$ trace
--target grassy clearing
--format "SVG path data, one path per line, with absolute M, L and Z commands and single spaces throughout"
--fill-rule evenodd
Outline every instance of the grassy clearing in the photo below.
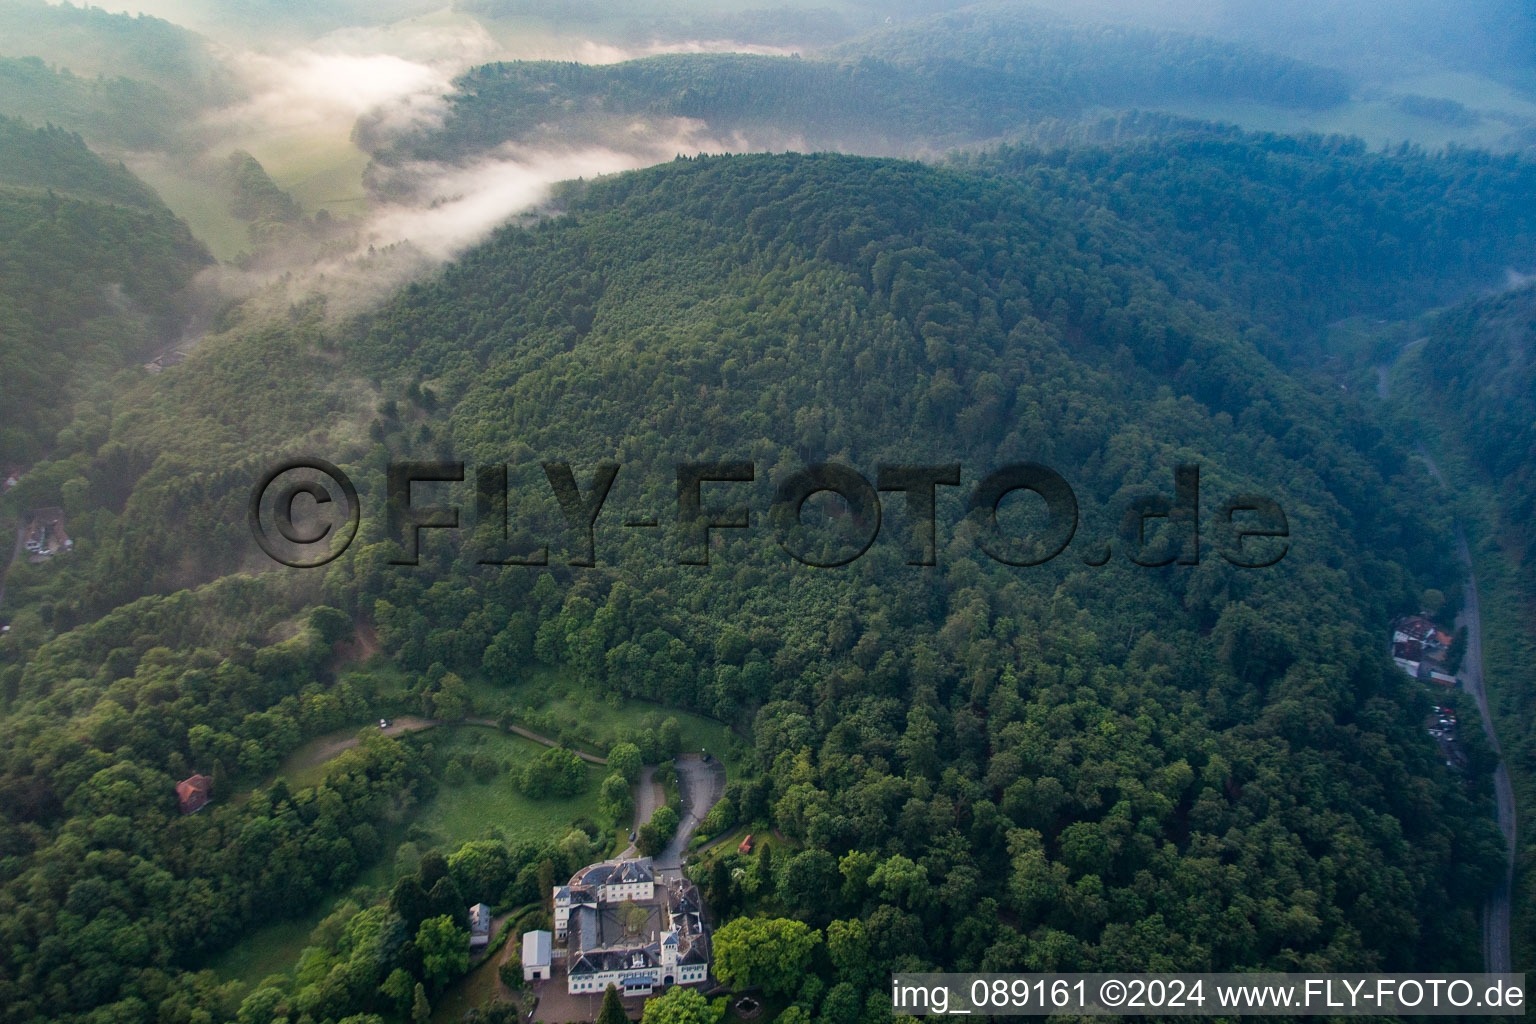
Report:
M 487 783 L 472 779 L 459 786 L 442 785 L 438 795 L 403 825 L 414 824 L 433 833 L 434 844 L 446 849 L 499 832 L 508 842 L 542 837 L 580 817 L 597 818 L 597 787 L 606 771 L 600 766 L 588 765 L 588 791 L 574 797 L 530 800 L 516 791 L 503 772 Z M 510 768 L 523 766 L 548 748 L 543 745 L 488 725 L 433 725 L 420 740 L 444 758 L 485 754 Z M 349 748 L 359 731 L 370 729 L 367 724 L 331 732 L 308 742 L 286 757 L 278 773 L 293 790 L 320 783 L 329 762 Z
M 531 800 L 517 792 L 504 774 L 484 784 L 472 780 L 459 787 L 442 786 L 438 796 L 415 816 L 413 823 L 429 831 L 437 847 L 449 851 L 463 842 L 498 835 L 509 843 L 561 835 L 578 817 L 597 818 L 597 790 L 604 770 L 597 766 L 587 766 L 588 784 L 586 791 L 574 797 Z M 484 726 L 440 726 L 422 739 L 433 744 L 439 753 L 484 753 L 518 767 L 547 749 L 540 744 Z
M 382 854 L 361 873 L 352 890 L 369 890 L 364 899 L 372 901 L 374 891 L 394 884 L 396 853 L 412 826 L 425 830 L 432 840 L 419 846 L 450 852 L 466 841 L 495 837 L 514 844 L 526 840 L 560 839 L 578 818 L 597 819 L 597 791 L 604 769 L 589 765 L 587 791 L 575 797 L 531 800 L 517 792 L 503 773 L 485 784 L 472 780 L 458 786 L 441 785 L 438 794 L 404 822 L 380 823 L 384 839 Z M 223 980 L 239 980 L 252 987 L 271 974 L 291 972 L 314 929 L 348 893 L 326 899 L 303 916 L 259 928 L 207 965 Z M 484 753 L 511 766 L 525 764 L 547 747 L 484 725 L 440 725 L 421 732 L 419 742 L 432 744 L 436 752 L 443 755 Z M 324 760 L 300 767 L 294 776 L 283 773 L 293 787 L 298 776 L 323 775 Z M 356 730 L 333 733 L 330 740 L 350 738 Z M 297 758 L 307 748 L 329 738 L 323 736 L 292 755 Z M 495 971 L 490 968 L 488 983 L 494 987 Z
M 207 965 L 222 981 L 238 980 L 251 989 L 271 975 L 289 974 L 301 952 L 309 943 L 309 937 L 318 924 L 334 910 L 343 897 L 338 896 L 321 902 L 310 912 L 300 917 L 271 924 L 255 930 Z
M 127 159 L 130 169 L 156 191 L 167 207 L 188 224 L 193 233 L 218 260 L 229 260 L 252 247 L 247 223 L 230 213 L 226 191 L 201 177 L 195 176 L 175 167 L 167 160 L 152 155 Z
M 632 698 L 599 698 L 580 693 L 578 681 L 563 670 L 541 667 L 530 670 L 527 679 L 511 685 L 498 685 L 481 676 L 467 681 L 477 715 L 493 718 L 510 709 L 519 719 L 519 723 L 563 742 L 573 743 L 593 753 L 605 754 L 623 731 L 643 727 L 648 717 L 675 718 L 679 723 L 683 752 L 707 750 L 724 762 L 729 773 L 745 755 L 743 741 L 724 723 L 695 714 Z
M 358 735 L 368 725 L 360 724 L 316 737 L 297 748 L 282 761 L 277 774 L 294 790 L 318 785 L 323 779 L 327 764 L 346 749 L 350 748 Z
M 362 174 L 369 164 L 369 157 L 350 141 L 352 121 L 343 118 L 288 130 L 271 130 L 244 138 L 243 145 L 284 192 L 289 192 L 308 214 L 324 209 L 341 216 L 356 216 L 367 212 L 367 190 L 362 187 Z
M 746 835 L 760 836 L 768 833 L 755 831 L 752 824 L 739 824 L 718 835 L 706 836 L 702 833 L 696 833 L 689 845 L 690 862 L 698 866 L 707 866 L 717 857 L 727 853 L 735 852 Z
M 242 146 L 252 153 L 275 182 L 284 190 L 294 190 L 312 179 L 333 174 L 332 186 L 346 188 L 345 198 L 358 198 L 366 195 L 361 182 L 361 173 L 368 159 L 349 139 L 352 121 L 346 117 L 290 130 L 274 130 L 252 135 L 242 140 Z
M 369 208 L 368 196 L 360 184 L 369 159 L 359 151 L 296 181 L 287 189 L 307 211 L 314 212 L 323 209 L 340 216 L 358 216 L 366 214 Z
M 376 699 L 381 707 L 395 707 L 404 699 L 410 683 L 407 673 L 398 666 L 381 655 L 375 655 L 367 664 L 366 669 L 355 669 L 342 675 L 343 680 L 350 680 L 360 687 L 371 686 Z

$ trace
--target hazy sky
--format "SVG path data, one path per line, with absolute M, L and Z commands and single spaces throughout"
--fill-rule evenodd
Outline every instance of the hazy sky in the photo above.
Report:
M 102 0 L 106 10 L 145 12 L 197 30 L 214 40 L 213 51 L 245 87 L 246 99 L 205 114 L 209 156 L 214 163 L 236 146 L 256 153 L 281 186 L 298 187 L 307 176 L 356 195 L 339 213 L 363 210 L 362 171 L 367 158 L 348 141 L 361 114 L 385 134 L 428 126 L 443 113 L 454 78 L 468 68 L 494 60 L 541 58 L 604 64 L 658 53 L 730 50 L 786 54 L 789 49 L 751 37 L 686 36 L 688 26 L 733 26 L 774 36 L 775 10 L 794 26 L 899 26 L 959 4 L 896 0 L 883 4 L 844 0 L 817 0 L 776 8 L 755 0 L 740 3 L 619 3 L 614 0 L 465 0 L 465 9 L 414 0 Z M 1475 102 L 1528 102 L 1497 90 L 1528 86 L 1536 67 L 1532 7 L 1517 0 L 1289 0 L 1040 0 L 1015 6 L 1049 9 L 1064 16 L 1207 33 L 1345 67 L 1360 77 L 1362 98 L 1370 99 L 1370 88 L 1435 93 L 1432 72 L 1455 72 L 1452 91 Z M 645 166 L 677 155 L 758 148 L 762 140 L 714 135 L 701 123 L 652 118 L 628 135 L 576 138 L 559 150 L 504 146 L 465 165 L 418 163 L 388 171 L 388 199 L 374 195 L 359 229 L 359 251 L 407 240 L 431 259 L 444 258 L 479 240 L 498 223 L 543 201 L 552 182 Z M 1359 131 L 1360 120 L 1298 127 Z M 561 9 L 576 13 L 564 19 L 550 16 Z

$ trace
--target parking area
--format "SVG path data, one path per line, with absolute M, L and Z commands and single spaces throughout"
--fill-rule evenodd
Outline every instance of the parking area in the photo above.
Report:
M 532 1020 L 549 1024 L 565 1024 L 577 1021 L 595 1021 L 601 1008 L 604 993 L 572 994 L 567 991 L 568 983 L 564 961 L 556 961 L 552 966 L 552 977 L 547 981 L 531 983 L 530 987 L 539 998 Z M 646 998 L 638 996 L 622 999 L 624 1007 L 631 1019 L 640 1019 Z

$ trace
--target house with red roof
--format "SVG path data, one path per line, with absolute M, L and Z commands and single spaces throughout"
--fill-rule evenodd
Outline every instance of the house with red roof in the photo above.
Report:
M 211 796 L 212 778 L 199 774 L 195 774 L 177 784 L 176 788 L 181 814 L 192 814 L 207 804 Z

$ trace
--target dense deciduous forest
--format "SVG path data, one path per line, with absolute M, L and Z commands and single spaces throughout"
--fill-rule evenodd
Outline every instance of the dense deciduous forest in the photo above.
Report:
M 1076 23 L 1038 10 L 1005 3 L 982 3 L 881 31 L 833 49 L 832 54 L 847 58 L 873 57 L 916 67 L 936 68 L 963 63 L 1055 83 L 1061 92 L 1087 105 L 1118 106 L 1155 103 L 1181 97 L 1204 96 L 1248 99 L 1284 107 L 1322 108 L 1347 100 L 1351 82 L 1342 72 L 1269 52 L 1192 35 L 1106 24 Z
M 1482 476 L 1498 488 L 1499 529 L 1516 553 L 1518 563 L 1528 569 L 1536 567 L 1536 468 L 1530 454 L 1536 450 L 1536 289 L 1526 285 L 1486 299 L 1462 304 L 1438 317 L 1417 357 L 1421 384 L 1436 398 L 1446 418 L 1456 422 Z M 1536 576 L 1526 575 L 1525 590 L 1536 595 Z
M 37 129 L 18 119 L 0 117 L 0 183 L 9 186 L 49 190 L 74 197 L 155 211 L 164 208 L 156 194 L 121 165 L 106 161 L 91 151 L 79 135 L 56 127 Z
M 31 56 L 19 58 L 0 57 L 0 113 L 38 124 L 55 124 L 84 135 L 101 144 L 128 149 L 156 149 L 173 145 L 187 115 L 194 109 L 153 84 L 125 77 L 84 77 Z
M 784 942 L 818 952 L 795 1012 L 841 1022 L 885 1019 L 877 981 L 889 968 L 1475 967 L 1478 900 L 1501 870 L 1501 840 L 1476 798 L 1486 760 L 1466 780 L 1444 769 L 1419 728 L 1427 697 L 1381 654 L 1380 624 L 1455 574 L 1440 518 L 1414 500 L 1423 479 L 1350 397 L 1303 388 L 1265 358 L 1245 303 L 1197 303 L 1208 282 L 1150 259 L 1150 233 L 1061 200 L 1069 186 L 851 157 L 690 159 L 561 191 L 562 217 L 508 230 L 374 312 L 340 328 L 299 307 L 283 323 L 232 316 L 188 363 L 82 416 L 31 495 L 79 478 L 89 544 L 47 584 L 26 584 L 1 673 L 8 713 L 0 807 L 11 824 L 3 899 L 5 1019 L 109 1013 L 144 1021 L 168 1007 L 256 1021 L 403 1013 L 463 968 L 444 953 L 460 925 L 442 880 L 516 907 L 598 848 L 598 825 L 549 844 L 498 844 L 431 862 L 343 908 L 294 977 L 245 990 L 193 971 L 205 956 L 279 911 L 264 886 L 289 885 L 291 911 L 349 884 L 381 847 L 380 824 L 429 796 L 446 767 L 418 740 L 369 740 L 306 790 L 263 781 L 285 751 L 389 701 L 367 677 L 334 681 L 330 643 L 366 622 L 418 703 L 463 709 L 462 680 L 508 688 L 536 671 L 562 672 L 589 694 L 657 700 L 728 720 L 753 740 L 723 804 L 733 820 L 771 822 L 786 848 L 701 878 L 713 905 L 790 920 Z M 758 480 L 735 493 L 766 513 L 772 484 L 809 462 L 960 461 L 968 488 L 985 470 L 1026 458 L 1057 467 L 1078 492 L 1085 544 L 1044 567 L 1012 569 L 984 557 L 944 492 L 934 568 L 910 566 L 899 498 L 871 552 L 842 571 L 792 565 L 765 527 L 714 548 L 709 568 L 676 566 L 676 547 L 598 521 L 598 568 L 572 569 L 539 461 L 572 461 L 583 487 L 599 459 L 623 463 L 609 506 L 671 518 L 674 460 L 752 459 Z M 177 562 L 167 524 L 236 546 L 247 486 L 265 457 L 316 446 L 351 471 L 370 505 L 358 543 L 305 586 L 236 577 L 182 591 L 220 561 Z M 1235 491 L 1270 494 L 1291 516 L 1292 551 L 1271 571 L 1228 567 L 1213 523 L 1200 567 L 1137 568 L 1115 526 L 1128 501 L 1170 487 L 1176 462 L 1199 462 L 1207 509 Z M 391 567 L 380 502 L 384 463 L 407 456 L 509 464 L 511 539 L 429 537 L 419 569 Z M 178 819 L 171 783 L 196 769 L 255 795 Z M 480 554 L 520 555 L 548 542 L 548 569 L 475 567 Z M 1083 564 L 1106 538 L 1116 555 L 1103 569 Z
M 1455 148 L 1431 154 L 1407 145 L 1375 153 L 1357 139 L 1257 134 L 1141 114 L 1094 126 L 1091 136 L 1132 140 L 1118 145 L 1050 145 L 1006 146 L 954 159 L 959 165 L 1007 175 L 1058 199 L 1063 216 L 1087 201 L 1142 237 L 1147 261 L 1175 294 L 1188 294 L 1206 304 L 1229 303 L 1267 328 L 1257 342 L 1267 355 L 1292 368 L 1326 359 L 1321 330 L 1327 322 L 1349 315 L 1402 317 L 1503 282 L 1508 269 L 1528 258 L 1536 231 L 1536 213 L 1527 199 L 1536 191 L 1536 161 Z M 1207 286 L 1189 292 L 1196 280 Z
M 525 1020 L 521 972 L 468 954 L 468 904 L 494 907 L 493 957 L 549 918 L 551 885 L 621 849 L 659 854 L 684 822 L 676 756 L 706 750 L 727 770 L 722 799 L 699 822 L 689 867 L 712 916 L 714 978 L 761 992 L 773 1024 L 893 1024 L 885 980 L 892 970 L 1478 970 L 1481 905 L 1506 866 L 1488 795 L 1495 762 L 1470 699 L 1410 680 L 1383 649 L 1393 617 L 1461 599 L 1451 515 L 1413 449 L 1420 432 L 1474 482 L 1452 504 L 1472 531 L 1489 626 L 1485 663 L 1522 809 L 1536 773 L 1531 706 L 1533 291 L 1497 289 L 1532 253 L 1536 163 L 1525 156 L 1255 132 L 1133 109 L 1227 103 L 1324 120 L 1369 91 L 1353 74 L 1214 38 L 1058 18 L 1014 5 L 918 0 L 722 13 L 709 6 L 474 0 L 428 14 L 411 0 L 207 3 L 221 46 L 162 20 L 24 0 L 0 2 L 0 472 L 25 471 L 0 497 L 5 539 L 38 508 L 64 510 L 70 555 L 14 561 L 0 585 L 0 1024 L 442 1024 L 492 990 L 512 998 L 469 1010 L 472 1024 Z M 478 178 L 588 146 L 666 156 L 724 147 L 922 155 L 930 165 L 822 153 L 695 158 L 553 187 L 543 205 L 378 303 L 346 285 L 402 253 L 368 247 L 374 214 L 476 217 Z M 252 482 L 296 454 L 335 460 L 359 486 L 364 510 L 356 542 L 323 570 L 278 570 L 255 549 L 245 516 Z M 1061 472 L 1078 502 L 1072 542 L 1045 565 L 994 559 L 971 497 L 987 472 L 1028 460 Z M 802 521 L 833 569 L 796 562 L 770 509 L 782 481 L 825 462 L 877 480 L 891 464 L 957 465 L 958 484 L 938 485 L 931 542 L 913 495 L 882 490 L 878 515 L 818 494 Z M 229 276 L 271 288 L 219 303 L 189 359 L 152 375 L 136 364 L 180 338 L 208 252 L 145 184 L 114 153 L 236 237 Z M 806 54 L 678 53 L 600 65 L 528 59 L 463 68 L 513 37 L 539 51 L 542 20 L 584 19 L 643 54 L 740 38 Z M 418 488 L 419 499 L 458 506 L 459 528 L 423 531 L 417 567 L 388 527 L 386 469 L 401 459 L 465 463 L 465 482 Z M 704 506 L 744 506 L 749 528 L 685 533 L 677 463 L 748 463 L 751 477 L 702 484 Z M 1526 121 L 1504 109 L 1400 90 L 1368 100 L 1438 125 Z M 1239 494 L 1273 499 L 1289 521 L 1284 539 L 1237 538 L 1222 503 Z M 724 1004 L 679 987 L 647 1004 L 641 1024 L 722 1024 Z M 579 498 L 618 465 L 594 529 L 570 529 L 553 463 L 569 463 Z M 1395 420 L 1364 381 L 1421 327 L 1429 338 L 1404 361 Z M 1200 518 L 1136 519 L 1199 467 Z M 1029 537 L 1048 525 L 1032 497 L 1017 493 L 997 509 L 1000 531 Z M 1462 720 L 1455 764 L 1423 732 L 1432 699 Z M 1516 955 L 1536 946 L 1527 839 L 1516 905 Z M 477 492 L 476 470 L 505 466 L 505 509 Z M 205 774 L 211 803 L 184 814 L 177 782 Z M 1223 558 L 1256 543 L 1285 557 L 1259 570 Z M 304 107 L 315 81 L 345 85 L 337 109 Z M 1347 350 L 1336 331 L 1343 319 L 1374 321 Z

